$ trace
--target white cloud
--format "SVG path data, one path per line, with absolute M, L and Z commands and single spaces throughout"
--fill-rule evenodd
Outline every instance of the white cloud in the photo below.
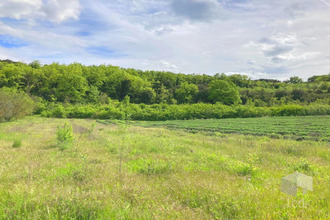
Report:
M 214 0 L 181 0 L 177 3 L 165 0 L 113 0 L 75 1 L 71 0 L 27 1 L 1 1 L 0 10 L 0 17 L 9 17 L 19 20 L 14 24 L 0 20 L 0 32 L 27 41 L 29 46 L 18 48 L 0 48 L 0 54 L 20 60 L 30 61 L 37 58 L 43 62 L 81 62 L 85 64 L 99 64 L 103 63 L 146 70 L 162 70 L 189 73 L 204 73 L 211 74 L 224 72 L 231 73 L 244 73 L 254 78 L 272 78 L 285 79 L 296 74 L 305 79 L 312 75 L 329 73 L 329 24 L 327 7 L 321 2 L 312 0 L 272 1 L 253 0 L 249 1 L 225 1 L 221 4 Z M 194 7 L 201 4 L 206 7 L 189 10 L 181 5 Z M 52 25 L 40 21 L 52 21 Z M 96 54 L 98 48 L 105 51 Z M 26 26 L 31 20 L 34 25 Z M 92 53 L 87 48 L 94 48 Z M 11 8 L 16 4 L 17 8 Z
M 15 19 L 19 20 L 20 19 L 37 20 L 42 19 L 46 19 L 52 22 L 60 23 L 66 20 L 73 19 L 78 19 L 80 12 L 81 8 L 79 0 L 44 0 L 46 1 L 40 0 L 3 0 L 0 6 L 0 17 L 4 18 L 6 17 Z
M 329 2 L 325 0 L 319 0 L 328 6 L 330 7 L 330 2 Z
M 31 16 L 36 16 L 38 13 L 40 16 L 40 10 L 42 6 L 42 0 L 5 0 L 1 2 L 0 9 L 0 17 L 7 17 L 15 19 L 23 19 L 28 18 Z
M 43 10 L 46 15 L 46 16 L 50 21 L 59 23 L 66 20 L 73 19 L 77 20 L 79 18 L 81 7 L 79 1 L 80 0 L 48 0 L 43 6 Z

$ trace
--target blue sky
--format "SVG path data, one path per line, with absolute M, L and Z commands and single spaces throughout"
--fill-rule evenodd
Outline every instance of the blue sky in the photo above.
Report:
M 299 76 L 305 79 L 313 75 L 330 73 L 330 0 L 175 0 L 28 0 L 1 0 L 0 5 L 0 59 L 9 59 L 30 62 L 37 59 L 44 63 L 54 62 L 65 63 L 79 62 L 88 65 L 108 64 L 130 68 L 200 74 L 205 73 L 211 75 L 224 72 L 229 74 L 238 73 L 247 75 L 252 78 L 265 78 L 286 79 L 292 76 Z

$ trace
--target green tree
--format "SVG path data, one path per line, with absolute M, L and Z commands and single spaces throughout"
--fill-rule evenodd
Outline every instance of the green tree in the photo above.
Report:
M 303 80 L 297 76 L 293 76 L 292 78 L 291 76 L 288 82 L 292 84 L 298 84 L 303 82 Z
M 87 97 L 89 102 L 96 103 L 98 103 L 100 100 L 99 101 L 100 97 L 100 92 L 97 88 L 96 86 L 90 86 L 90 88 L 88 92 L 88 96 Z
M 209 88 L 207 84 L 198 84 L 197 87 L 198 85 L 198 90 L 199 90 L 195 97 L 195 102 L 208 102 L 209 90 Z
M 20 88 L 22 86 L 24 78 L 22 69 L 18 66 L 14 64 L 7 64 L 1 69 L 0 70 L 0 87 Z
M 199 91 L 197 86 L 193 84 L 189 84 L 186 82 L 184 83 L 182 83 L 179 89 L 176 90 L 176 97 L 180 104 L 181 103 L 191 103 L 191 102 L 195 96 L 198 92 Z
M 74 103 L 77 102 L 82 102 L 84 97 L 85 97 L 85 93 L 88 89 L 87 82 L 86 78 L 82 76 L 82 70 L 81 65 L 77 64 L 72 64 L 65 67 L 61 66 L 60 69 L 60 73 L 57 77 L 57 84 L 56 88 L 54 88 L 56 92 L 55 94 L 58 100 L 62 101 L 66 101 Z
M 171 98 L 170 91 L 162 84 L 158 82 L 154 83 L 153 87 L 156 93 L 156 103 L 168 103 Z
M 32 62 L 28 65 L 31 67 L 35 69 L 40 69 L 41 68 L 41 64 L 40 61 L 36 60 Z
M 226 105 L 236 104 L 241 103 L 241 101 L 238 89 L 232 82 L 229 82 L 225 80 L 214 80 L 216 81 L 212 81 L 209 85 L 210 89 L 209 99 L 213 101 L 214 103 L 216 102 L 220 102 Z
M 156 96 L 156 95 L 153 89 L 149 87 L 150 88 L 145 88 L 142 92 L 140 98 L 142 103 L 149 104 L 153 103 Z
M 41 71 L 40 69 L 36 69 L 29 66 L 25 66 L 23 70 L 24 72 L 23 77 L 24 77 L 23 81 L 26 93 L 30 94 L 31 89 L 33 91 L 38 83 L 39 81 L 38 77 L 41 73 Z
M 249 78 L 247 76 L 238 74 L 235 74 L 231 75 L 227 78 L 232 82 L 237 86 L 240 87 L 246 87 L 246 88 L 250 86 L 251 82 Z

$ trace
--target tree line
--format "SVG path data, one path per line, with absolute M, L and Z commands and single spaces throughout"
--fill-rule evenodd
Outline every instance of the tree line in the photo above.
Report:
M 273 107 L 287 105 L 304 105 L 317 104 L 330 105 L 330 74 L 310 77 L 305 83 L 300 77 L 294 77 L 282 82 L 278 80 L 268 79 L 253 80 L 246 76 L 237 74 L 227 75 L 218 73 L 213 76 L 193 74 L 188 75 L 161 71 L 144 71 L 133 69 L 127 69 L 111 65 L 87 66 L 77 63 L 66 65 L 55 63 L 43 65 L 36 61 L 27 64 L 8 60 L 0 61 L 0 88 L 5 89 L 14 91 L 21 94 L 26 94 L 38 104 L 40 113 L 42 108 L 52 103 L 67 105 L 108 105 L 116 101 L 121 102 L 128 97 L 130 103 L 151 105 L 164 104 L 170 105 L 181 104 L 193 104 L 198 103 L 213 104 L 217 103 L 226 106 L 242 105 L 256 107 Z
M 246 76 L 237 74 L 228 76 L 224 74 L 215 74 L 214 76 L 193 74 L 189 75 L 155 71 L 144 71 L 132 69 L 126 69 L 110 65 L 86 66 L 76 63 L 65 65 L 55 63 L 48 65 L 42 65 L 37 61 L 27 64 L 19 62 L 15 63 L 7 62 L 0 62 L 0 87 L 16 88 L 34 96 L 38 96 L 49 102 L 86 103 L 106 103 L 108 98 L 119 100 L 123 100 L 125 96 L 129 96 L 132 103 L 141 103 L 150 104 L 157 103 L 178 104 L 197 103 L 201 102 L 208 103 L 214 103 L 219 102 L 227 105 L 236 104 L 253 104 L 257 106 L 270 106 L 292 102 L 310 103 L 320 99 L 328 99 L 330 90 L 330 75 L 313 76 L 304 82 L 298 77 L 291 77 L 288 81 L 269 80 L 265 79 L 251 80 Z

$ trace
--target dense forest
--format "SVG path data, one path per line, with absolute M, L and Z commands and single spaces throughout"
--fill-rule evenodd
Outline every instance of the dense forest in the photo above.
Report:
M 130 114 L 134 119 L 145 120 L 156 120 L 198 118 L 247 117 L 270 115 L 281 115 L 279 109 L 288 109 L 293 108 L 293 113 L 285 113 L 285 115 L 329 114 L 330 94 L 330 74 L 310 77 L 305 83 L 300 77 L 293 77 L 283 82 L 271 79 L 252 80 L 244 75 L 227 75 L 218 73 L 213 76 L 192 74 L 188 75 L 157 71 L 144 71 L 132 69 L 127 69 L 109 65 L 87 66 L 76 63 L 65 65 L 55 63 L 48 65 L 42 65 L 37 61 L 27 64 L 3 59 L 0 63 L 0 106 L 3 112 L 9 112 L 4 110 L 4 105 L 8 109 L 9 103 L 13 94 L 17 95 L 11 100 L 18 100 L 18 95 L 24 100 L 32 99 L 34 103 L 34 113 L 40 113 L 45 116 L 70 117 L 120 118 L 125 110 L 130 109 Z M 159 116 L 151 116 L 153 111 L 158 111 Z M 179 111 L 185 111 L 185 113 L 174 117 Z M 12 118 L 9 116 L 2 116 L 0 111 L 0 118 Z M 29 109 L 25 105 L 24 109 Z M 190 113 L 196 111 L 200 113 Z

